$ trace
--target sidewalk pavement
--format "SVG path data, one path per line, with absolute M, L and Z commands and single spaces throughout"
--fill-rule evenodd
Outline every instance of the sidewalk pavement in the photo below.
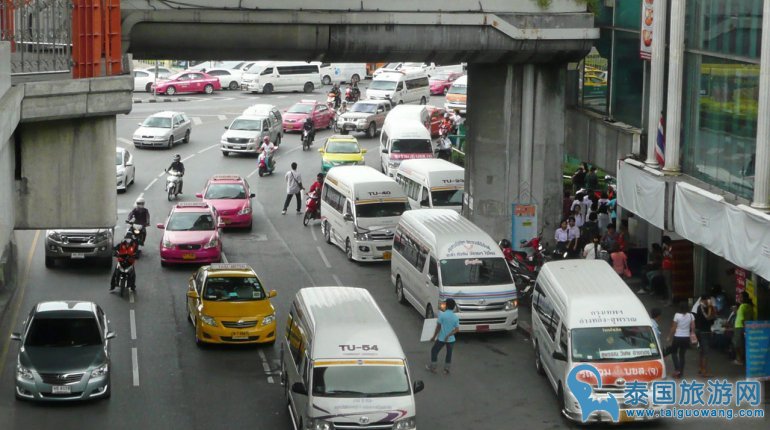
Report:
M 745 367 L 733 364 L 725 351 L 717 350 L 712 348 L 707 351 L 707 370 L 711 376 L 703 377 L 697 374 L 699 367 L 699 356 L 697 348 L 693 346 L 687 352 L 685 358 L 684 378 L 689 380 L 693 378 L 703 381 L 709 379 L 727 379 L 733 381 L 745 378 Z M 673 305 L 666 306 L 665 301 L 650 295 L 637 295 L 648 311 L 656 306 L 662 311 L 660 327 L 662 337 L 661 342 L 665 343 L 673 321 L 673 317 L 677 310 Z M 529 338 L 532 334 L 531 321 L 531 307 L 519 307 L 518 329 L 524 332 Z M 640 278 L 632 278 L 626 281 L 632 290 L 636 291 L 644 284 Z M 670 379 L 674 369 L 671 356 L 666 356 L 666 371 L 667 375 Z

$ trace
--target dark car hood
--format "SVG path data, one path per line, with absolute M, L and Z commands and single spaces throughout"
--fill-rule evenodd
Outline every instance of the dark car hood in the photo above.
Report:
M 90 367 L 98 365 L 106 361 L 106 355 L 104 349 L 100 344 L 95 346 L 77 347 L 26 347 L 21 350 L 19 357 L 20 363 L 24 366 L 35 370 L 39 373 L 56 373 L 83 372 L 87 371 Z

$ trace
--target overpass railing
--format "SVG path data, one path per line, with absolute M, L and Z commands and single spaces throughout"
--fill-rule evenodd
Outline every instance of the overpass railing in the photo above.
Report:
M 11 48 L 11 74 L 34 74 L 56 72 L 70 72 L 72 62 L 72 0 L 0 0 L 0 40 L 10 42 Z

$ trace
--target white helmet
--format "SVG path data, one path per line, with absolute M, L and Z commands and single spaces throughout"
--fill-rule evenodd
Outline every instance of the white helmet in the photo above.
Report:
M 145 204 L 145 199 L 142 197 L 140 197 L 136 199 L 135 204 L 137 206 L 144 206 Z

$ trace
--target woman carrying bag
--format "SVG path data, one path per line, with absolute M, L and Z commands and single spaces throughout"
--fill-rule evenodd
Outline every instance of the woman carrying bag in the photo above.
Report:
M 698 343 L 695 330 L 695 317 L 689 310 L 686 302 L 679 302 L 678 310 L 673 319 L 674 323 L 671 328 L 668 338 L 668 343 L 671 345 L 670 350 L 675 370 L 673 378 L 682 378 L 683 374 L 686 352 L 690 345 Z

